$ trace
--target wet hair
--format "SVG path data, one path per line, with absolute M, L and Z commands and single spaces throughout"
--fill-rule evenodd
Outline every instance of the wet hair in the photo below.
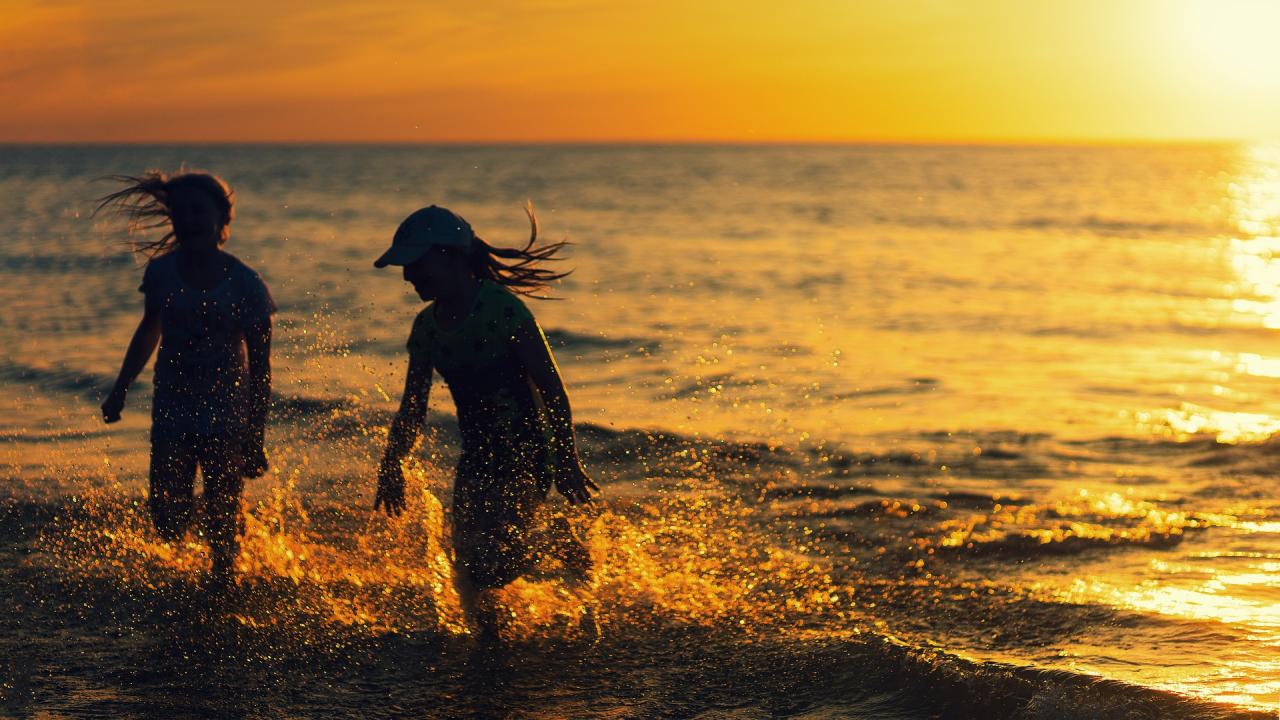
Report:
M 234 193 L 224 181 L 212 174 L 201 172 L 181 172 L 170 175 L 157 170 L 149 170 L 140 176 L 112 175 L 101 179 L 125 183 L 124 188 L 99 198 L 95 214 L 107 208 L 127 219 L 129 233 L 164 228 L 166 233 L 157 240 L 130 241 L 134 251 L 152 258 L 168 253 L 177 248 L 178 242 L 173 226 L 173 215 L 170 205 L 170 199 L 174 193 L 183 190 L 198 190 L 207 193 L 213 200 L 221 215 L 219 247 L 229 239 L 229 226 L 234 216 Z
M 467 257 L 469 268 L 477 277 L 498 283 L 519 294 L 538 299 L 552 299 L 536 293 L 548 288 L 549 284 L 568 276 L 572 271 L 559 272 L 538 266 L 543 262 L 554 262 L 564 260 L 556 255 L 569 243 L 562 241 L 535 246 L 538 240 L 538 222 L 532 204 L 527 202 L 524 208 L 529 220 L 531 229 L 529 240 L 522 248 L 502 248 L 491 245 L 478 236 L 474 236 Z

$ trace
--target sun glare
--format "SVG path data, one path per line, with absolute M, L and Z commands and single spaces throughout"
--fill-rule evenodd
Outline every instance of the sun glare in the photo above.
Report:
M 1255 145 L 1246 150 L 1238 177 L 1230 186 L 1230 201 L 1239 235 L 1228 244 L 1229 259 L 1238 277 L 1238 290 L 1242 292 L 1232 301 L 1235 312 L 1258 316 L 1263 326 L 1272 329 L 1280 328 L 1280 147 L 1268 145 Z
M 1274 70 L 1280 66 L 1280 46 L 1275 37 L 1276 29 L 1280 27 L 1280 4 L 1269 0 L 1189 0 L 1181 19 L 1186 58 L 1205 80 L 1216 86 L 1227 86 L 1239 89 L 1280 91 L 1280 78 Z

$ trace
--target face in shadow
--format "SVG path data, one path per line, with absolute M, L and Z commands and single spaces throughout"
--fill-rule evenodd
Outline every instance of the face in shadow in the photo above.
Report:
M 185 187 L 178 187 L 171 192 L 168 201 L 172 223 L 176 239 L 180 247 L 193 251 L 202 253 L 215 251 L 221 243 L 225 221 L 224 214 L 213 197 L 201 189 Z
M 406 282 L 410 283 L 423 301 L 427 301 L 458 294 L 464 289 L 471 276 L 464 254 L 449 248 L 432 248 L 419 259 L 403 267 L 403 277 Z

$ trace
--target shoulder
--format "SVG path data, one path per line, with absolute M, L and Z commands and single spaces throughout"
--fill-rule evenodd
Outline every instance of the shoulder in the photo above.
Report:
M 430 350 L 434 340 L 435 328 L 433 313 L 434 303 L 430 303 L 416 315 L 407 344 L 407 348 L 411 356 L 429 358 Z
M 258 273 L 234 255 L 227 253 L 230 265 L 230 272 L 233 279 L 234 292 L 238 295 L 244 310 L 250 318 L 260 318 L 274 314 L 278 308 L 267 285 Z
M 177 280 L 176 258 L 172 252 L 150 258 L 144 267 L 142 280 L 138 290 L 143 293 L 150 295 L 156 293 L 168 294 L 175 285 Z
M 150 258 L 147 262 L 144 268 L 144 276 L 153 275 L 167 274 L 176 272 L 176 255 L 172 252 Z
M 247 264 L 234 255 L 227 253 L 226 254 L 230 264 L 230 272 L 240 279 L 251 283 L 264 285 L 266 284 L 259 273 Z
M 415 317 L 413 323 L 410 337 L 415 340 L 424 342 L 430 340 L 435 336 L 437 328 L 434 316 L 434 303 L 428 303 Z
M 413 328 L 415 332 L 421 328 L 424 330 L 434 327 L 434 301 L 426 305 L 415 317 L 413 323 Z
M 498 316 L 505 320 L 518 320 L 531 319 L 533 315 L 521 297 L 504 286 L 498 283 L 490 281 L 484 281 L 485 302 L 491 303 Z
M 482 317 L 487 331 L 509 340 L 529 336 L 540 331 L 536 320 L 522 299 L 509 289 L 497 283 L 486 281 L 486 305 Z

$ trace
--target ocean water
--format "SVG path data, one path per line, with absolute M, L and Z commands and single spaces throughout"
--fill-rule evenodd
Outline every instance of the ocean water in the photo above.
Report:
M 1275 717 L 1280 691 L 1280 383 L 1280 148 L 1242 145 L 1100 147 L 796 146 L 277 146 L 0 146 L 0 380 L 0 599 L 0 714 L 40 717 L 305 716 L 962 718 Z M 532 308 L 550 337 L 573 401 L 585 463 L 606 491 L 595 511 L 570 515 L 590 541 L 599 572 L 594 588 L 570 591 L 550 572 L 519 581 L 502 593 L 505 644 L 496 655 L 476 655 L 450 586 L 444 529 L 456 440 L 447 388 L 436 383 L 428 429 L 411 465 L 411 512 L 394 521 L 371 512 L 374 469 L 403 380 L 407 332 L 420 303 L 396 271 L 371 268 L 403 215 L 431 202 L 456 209 L 493 245 L 523 241 L 523 201 L 534 201 L 547 240 L 569 239 L 572 274 Z M 149 372 L 134 387 L 122 424 L 102 426 L 97 409 L 141 312 L 140 270 L 117 220 L 90 214 L 104 175 L 184 166 L 215 171 L 235 187 L 237 212 L 228 249 L 261 272 L 278 300 L 270 474 L 248 483 L 243 592 L 229 603 L 211 603 L 196 587 L 207 554 L 198 536 L 175 548 L 151 536 L 145 516 Z M 592 607 L 603 632 L 593 643 L 577 622 Z

